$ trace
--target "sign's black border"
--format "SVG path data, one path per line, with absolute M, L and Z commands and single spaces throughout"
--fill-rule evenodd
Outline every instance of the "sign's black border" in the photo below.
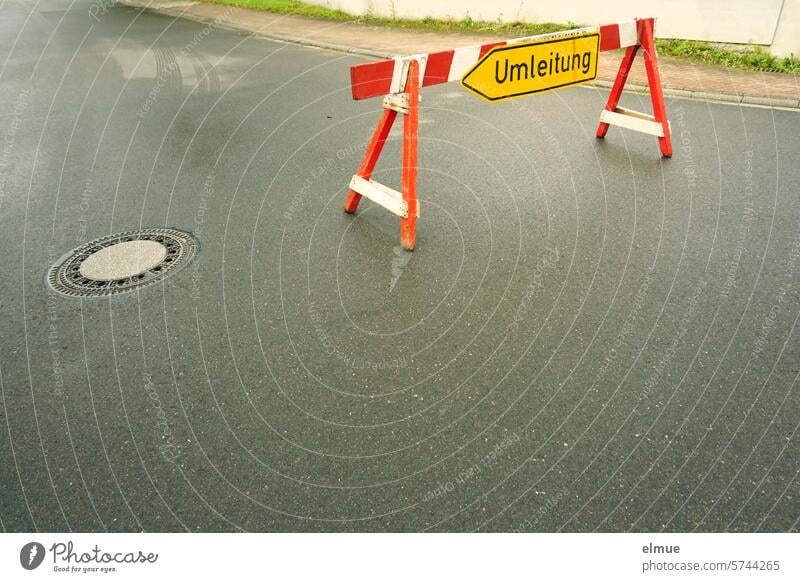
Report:
M 474 65 L 470 69 L 461 79 L 460 84 L 466 89 L 488 101 L 493 102 L 554 90 L 595 80 L 597 76 L 599 64 L 599 59 L 600 31 L 590 33 L 551 38 L 538 41 L 499 46 L 494 48 L 489 51 Z M 467 78 L 492 55 L 503 51 L 554 43 L 577 38 L 589 38 L 593 36 L 596 38 L 597 43 L 596 47 L 598 56 L 595 60 L 593 76 L 588 78 L 570 82 L 555 86 L 512 94 L 499 97 L 490 97 L 466 83 Z

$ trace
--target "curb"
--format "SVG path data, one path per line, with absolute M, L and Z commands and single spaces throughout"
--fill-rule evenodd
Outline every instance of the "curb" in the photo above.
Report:
M 750 96 L 703 92 L 669 88 L 662 88 L 665 96 L 726 104 L 767 107 L 783 109 L 800 109 L 800 100 Z M 628 83 L 625 88 L 640 93 L 648 93 L 648 87 Z M 595 80 L 591 86 L 611 89 L 613 82 L 604 80 Z
M 155 6 L 144 4 L 136 0 L 117 0 L 122 4 L 143 10 L 148 10 L 205 23 L 219 28 L 247 33 L 256 36 L 297 45 L 384 59 L 391 58 L 395 55 L 377 51 L 300 37 L 295 37 L 248 28 L 193 14 L 184 9 L 197 3 L 175 5 Z M 663 88 L 664 96 L 710 102 L 739 105 L 796 110 L 800 109 L 800 99 L 785 99 L 693 91 L 669 88 Z M 613 82 L 605 80 L 597 80 L 585 86 L 611 89 Z M 639 85 L 627 84 L 627 89 L 640 93 L 648 93 L 648 87 Z

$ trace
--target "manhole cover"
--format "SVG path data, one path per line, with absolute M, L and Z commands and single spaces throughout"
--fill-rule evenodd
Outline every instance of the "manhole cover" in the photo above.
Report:
M 177 272 L 191 261 L 198 247 L 196 239 L 189 234 L 175 229 L 155 228 L 113 234 L 86 243 L 61 258 L 50 268 L 47 279 L 51 288 L 62 294 L 75 297 L 96 297 L 113 295 L 130 291 L 155 283 Z

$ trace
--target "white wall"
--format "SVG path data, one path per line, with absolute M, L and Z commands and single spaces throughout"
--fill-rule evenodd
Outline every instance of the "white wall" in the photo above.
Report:
M 784 0 L 784 5 L 771 48 L 772 52 L 777 55 L 784 56 L 792 53 L 800 57 L 800 0 Z
M 468 16 L 476 20 L 495 21 L 564 22 L 571 21 L 583 24 L 602 24 L 638 17 L 656 16 L 658 20 L 656 34 L 664 38 L 679 38 L 717 42 L 771 45 L 776 40 L 775 52 L 782 54 L 794 53 L 800 55 L 800 0 L 550 0 L 459 0 L 306 0 L 312 3 L 342 10 L 359 15 L 367 13 L 406 18 L 422 18 L 427 17 L 461 19 Z

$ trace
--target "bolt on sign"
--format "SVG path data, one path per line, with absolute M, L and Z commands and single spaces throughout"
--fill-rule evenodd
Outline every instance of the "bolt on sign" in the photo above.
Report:
M 466 89 L 488 101 L 499 101 L 566 87 L 594 80 L 597 76 L 600 35 L 597 31 L 567 36 L 561 35 L 534 41 L 495 47 L 484 55 L 461 79 L 461 83 Z

